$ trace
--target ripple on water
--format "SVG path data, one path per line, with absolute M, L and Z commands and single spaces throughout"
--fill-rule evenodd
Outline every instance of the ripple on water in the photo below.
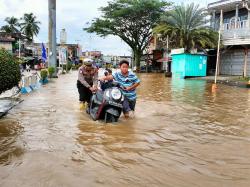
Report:
M 4 119 L 0 121 L 0 164 L 6 165 L 10 164 L 13 159 L 13 158 L 18 157 L 22 155 L 24 151 L 23 148 L 18 142 L 19 135 L 22 133 L 23 129 L 23 128 L 20 123 L 14 120 L 12 120 Z
M 57 187 L 67 183 L 73 186 L 80 186 L 89 184 L 85 186 L 222 186 L 248 186 L 250 173 L 250 129 L 249 124 L 250 92 L 245 89 L 235 88 L 222 85 L 218 85 L 216 92 L 212 92 L 211 84 L 204 81 L 181 80 L 169 79 L 160 74 L 140 74 L 141 84 L 138 90 L 138 97 L 135 119 L 125 120 L 123 116 L 116 125 L 92 121 L 89 116 L 78 110 L 78 96 L 75 84 L 77 72 L 64 76 L 29 96 L 25 96 L 25 101 L 14 109 L 5 119 L 0 121 L 0 165 L 17 163 L 16 158 L 21 156 L 22 164 L 10 172 L 3 170 L 8 174 L 0 178 L 6 184 L 11 184 L 26 181 L 25 186 L 30 186 L 39 180 L 41 185 L 52 184 Z M 24 180 L 27 173 L 31 176 L 29 180 Z

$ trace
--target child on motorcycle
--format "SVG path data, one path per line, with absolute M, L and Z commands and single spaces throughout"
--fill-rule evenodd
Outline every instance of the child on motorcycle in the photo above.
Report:
M 114 80 L 120 84 L 123 89 L 122 91 L 125 97 L 123 104 L 123 112 L 125 117 L 127 118 L 129 117 L 129 113 L 130 111 L 134 112 L 135 111 L 136 99 L 137 97 L 136 92 L 136 88 L 139 86 L 140 82 L 140 81 L 136 75 L 128 70 L 129 66 L 129 62 L 125 60 L 123 60 L 119 63 L 120 69 L 121 71 L 113 73 L 114 74 L 110 75 L 100 78 L 101 81 L 110 80 Z
M 106 80 L 106 81 L 101 83 L 101 90 L 103 90 L 103 91 L 108 88 L 112 85 L 113 80 Z M 112 70 L 107 68 L 104 73 L 105 76 L 109 76 L 112 75 Z

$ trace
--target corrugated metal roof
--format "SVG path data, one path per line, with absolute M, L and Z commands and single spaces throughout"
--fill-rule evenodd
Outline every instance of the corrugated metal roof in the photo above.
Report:
M 216 12 L 220 12 L 221 9 L 226 12 L 229 11 L 235 10 L 236 8 L 237 3 L 239 6 L 239 8 L 243 8 L 243 4 L 242 0 L 221 0 L 219 1 L 218 1 L 208 4 L 208 11 L 212 13 L 215 9 Z M 248 4 L 250 5 L 250 1 Z

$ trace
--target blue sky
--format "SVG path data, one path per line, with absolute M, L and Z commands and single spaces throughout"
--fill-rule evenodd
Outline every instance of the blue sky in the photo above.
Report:
M 91 21 L 94 18 L 100 15 L 98 8 L 107 4 L 108 0 L 57 0 L 57 37 L 59 40 L 59 34 L 61 29 L 65 28 L 67 32 L 68 43 L 79 43 L 83 46 L 83 50 L 101 50 L 104 54 L 115 55 L 129 55 L 131 52 L 130 48 L 122 41 L 117 37 L 111 36 L 104 38 L 99 37 L 94 34 L 90 34 L 83 31 L 82 28 L 87 26 L 86 23 Z M 4 25 L 4 19 L 9 16 L 14 16 L 20 18 L 24 13 L 28 13 L 33 12 L 37 16 L 39 21 L 42 23 L 40 26 L 41 27 L 39 35 L 35 39 L 36 42 L 42 42 L 47 43 L 48 34 L 48 0 L 0 0 L 0 26 Z M 173 2 L 178 3 L 184 2 L 187 3 L 193 2 L 198 3 L 202 6 L 206 6 L 208 2 L 212 2 L 215 0 L 172 0 Z

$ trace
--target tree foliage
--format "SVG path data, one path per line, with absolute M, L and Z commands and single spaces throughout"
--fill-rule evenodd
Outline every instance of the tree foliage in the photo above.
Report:
M 11 33 L 16 33 L 20 32 L 20 28 L 19 19 L 12 16 L 13 17 L 9 17 L 5 18 L 5 21 L 7 24 L 1 27 L 1 30 L 7 33 L 13 34 Z
M 4 49 L 0 49 L 0 94 L 5 91 L 14 87 L 15 86 L 17 86 L 21 78 L 20 67 L 19 69 L 18 59 L 16 58 L 7 51 Z
M 22 33 L 24 34 L 32 41 L 34 36 L 36 36 L 39 32 L 40 29 L 39 24 L 41 24 L 41 22 L 39 21 L 37 21 L 37 17 L 32 13 L 27 14 L 26 12 L 22 18 L 21 17 L 21 21 L 20 25 Z
M 190 52 L 191 49 L 197 48 L 199 49 L 212 48 L 216 47 L 218 37 L 218 33 L 212 30 L 212 29 L 205 25 L 205 19 L 207 15 L 204 9 L 198 7 L 200 6 L 193 3 L 187 5 L 182 4 L 174 7 L 173 10 L 168 11 L 164 16 L 160 24 L 154 28 L 154 32 L 162 34 L 164 38 L 168 35 L 170 39 L 170 44 L 173 49 L 174 47 L 181 48 L 185 48 L 186 52 Z
M 94 20 L 89 28 L 84 28 L 90 33 L 95 33 L 100 36 L 104 37 L 110 35 L 114 35 L 119 37 L 126 43 L 131 47 L 135 56 L 137 68 L 140 64 L 140 58 L 144 50 L 147 46 L 150 39 L 152 35 L 152 29 L 158 22 L 162 14 L 169 5 L 171 4 L 161 0 L 115 0 L 108 3 L 107 7 L 101 7 L 102 16 Z
M 29 40 L 32 41 L 34 36 L 38 35 L 40 29 L 39 24 L 41 24 L 41 22 L 39 21 L 37 21 L 37 17 L 32 13 L 26 14 L 28 13 L 25 13 L 22 18 L 19 19 L 14 17 L 8 17 L 4 20 L 7 24 L 1 27 L 1 30 L 5 32 L 11 34 L 18 33 L 22 32 L 25 36 L 26 35 Z

